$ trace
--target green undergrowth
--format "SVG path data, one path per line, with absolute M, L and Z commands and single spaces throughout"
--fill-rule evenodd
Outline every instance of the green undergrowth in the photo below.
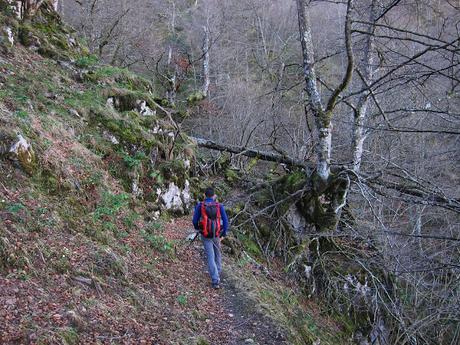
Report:
M 125 68 L 106 65 L 98 65 L 94 57 L 84 57 L 76 62 L 85 65 L 90 69 L 84 74 L 84 80 L 88 82 L 103 85 L 114 85 L 122 89 L 130 90 L 132 91 L 148 93 L 153 95 L 155 90 L 151 82 L 145 78 L 134 73 Z
M 154 98 L 151 82 L 125 69 L 101 65 L 95 57 L 83 54 L 80 49 L 73 50 L 63 44 L 59 49 L 72 51 L 76 67 L 89 69 L 84 74 L 83 80 L 76 79 L 73 71 L 62 67 L 53 59 L 39 58 L 19 45 L 2 66 L 8 72 L 2 75 L 3 86 L 0 90 L 0 111 L 2 122 L 0 145 L 6 146 L 20 133 L 32 146 L 37 157 L 37 165 L 29 171 L 19 162 L 13 162 L 2 156 L 0 162 L 3 173 L 0 177 L 3 189 L 16 191 L 20 197 L 13 199 L 3 196 L 0 200 L 2 227 L 0 231 L 0 270 L 26 270 L 33 266 L 31 262 L 33 255 L 16 246 L 9 238 L 11 233 L 28 235 L 33 232 L 41 236 L 50 231 L 81 235 L 98 245 L 110 245 L 125 251 L 130 247 L 123 242 L 144 218 L 146 211 L 142 200 L 136 200 L 131 194 L 132 179 L 138 176 L 144 200 L 156 201 L 156 189 L 172 181 L 182 185 L 188 176 L 180 156 L 185 146 L 179 140 L 173 148 L 164 138 L 167 134 L 154 136 L 150 130 L 155 126 L 168 130 L 167 122 L 159 116 L 142 117 L 135 111 L 121 112 L 106 105 L 107 98 L 115 95 L 112 90 L 121 90 L 131 97 L 132 107 L 137 99 Z M 16 23 L 24 36 L 29 35 L 69 36 L 66 30 L 60 32 L 54 24 L 47 28 L 44 20 L 41 24 L 33 22 Z M 174 247 L 159 233 L 145 232 L 144 240 L 152 250 L 169 255 Z M 58 252 L 47 257 L 56 258 L 49 268 L 61 274 L 71 272 L 70 258 Z M 149 165 L 151 150 L 157 152 L 157 166 Z M 112 143 L 107 136 L 113 136 L 119 143 Z M 167 161 L 166 152 L 177 160 Z M 67 59 L 71 56 L 59 56 Z
M 161 223 L 155 222 L 148 225 L 145 229 L 141 231 L 141 235 L 145 242 L 153 249 L 167 255 L 171 257 L 174 255 L 174 243 L 166 239 L 163 234 L 163 228 Z
M 89 54 L 89 55 L 78 57 L 75 62 L 75 65 L 80 68 L 88 68 L 97 65 L 99 62 L 99 58 L 95 55 Z
M 351 344 L 351 328 L 348 324 L 346 319 L 342 319 L 339 315 L 332 314 L 314 301 L 306 297 L 302 290 L 293 286 L 294 282 L 284 281 L 278 278 L 270 278 L 261 272 L 254 272 L 252 259 L 245 260 L 243 256 L 240 260 L 227 262 L 226 274 L 238 290 L 244 291 L 250 301 L 245 305 L 252 306 L 252 313 L 260 313 L 275 321 L 287 334 L 289 343 L 296 345 L 327 344 L 325 345 Z
M 71 327 L 68 327 L 63 329 L 58 332 L 58 335 L 61 339 L 64 345 L 75 345 L 79 343 L 78 331 Z

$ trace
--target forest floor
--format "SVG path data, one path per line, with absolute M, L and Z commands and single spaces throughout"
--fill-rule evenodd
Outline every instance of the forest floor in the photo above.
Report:
M 0 344 L 165 344 L 229 345 L 246 344 L 288 344 L 284 333 L 276 322 L 257 309 L 257 302 L 249 296 L 251 287 L 235 275 L 235 271 L 244 272 L 254 279 L 263 274 L 248 262 L 239 263 L 232 257 L 224 255 L 224 270 L 222 288 L 218 290 L 212 289 L 206 268 L 204 254 L 200 241 L 194 241 L 191 245 L 186 239 L 192 230 L 190 217 L 184 217 L 167 222 L 161 233 L 168 243 L 174 243 L 174 253 L 170 255 L 153 250 L 147 254 L 134 236 L 126 241 L 134 249 L 132 254 L 123 258 L 126 267 L 125 278 L 115 278 L 112 273 L 121 267 L 112 259 L 118 257 L 114 254 L 106 257 L 79 236 L 74 236 L 64 233 L 50 233 L 45 238 L 24 240 L 22 247 L 24 251 L 41 253 L 40 248 L 64 248 L 73 268 L 68 270 L 61 268 L 61 272 L 47 271 L 48 266 L 64 265 L 60 258 L 39 254 L 43 267 L 35 262 L 33 272 L 14 270 L 0 279 Z M 96 251 L 99 255 L 93 274 L 77 274 L 77 266 L 88 266 L 86 254 L 92 255 Z M 101 266 L 108 275 L 101 275 Z

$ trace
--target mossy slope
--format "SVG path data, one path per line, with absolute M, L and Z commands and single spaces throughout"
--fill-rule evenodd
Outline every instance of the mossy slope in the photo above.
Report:
M 154 107 L 159 101 L 151 82 L 126 70 L 100 64 L 48 6 L 31 19 L 16 20 L 4 1 L 0 1 L 0 195 L 0 284 L 3 298 L 8 298 L 16 309 L 38 312 L 37 318 L 15 318 L 0 324 L 1 343 L 101 343 L 93 334 L 109 332 L 122 332 L 118 315 L 110 315 L 114 306 L 123 311 L 124 323 L 137 340 L 160 339 L 152 330 L 140 329 L 133 320 L 149 321 L 148 310 L 156 307 L 161 314 L 166 306 L 160 307 L 154 297 L 145 293 L 140 282 L 153 281 L 160 261 L 174 259 L 174 242 L 164 238 L 158 211 L 164 209 L 157 192 L 172 182 L 183 187 L 189 177 L 191 165 L 184 166 L 182 161 L 192 156 L 189 139 L 185 135 L 175 136 L 173 125 L 161 110 Z M 32 149 L 26 154 L 12 155 L 10 151 L 19 134 Z M 123 108 L 114 107 L 107 102 L 112 96 L 126 99 Z M 147 116 L 142 115 L 137 107 L 143 100 L 152 110 Z M 2 321 L 8 315 L 8 307 L 0 310 Z M 103 320 L 97 326 L 88 325 L 91 319 Z M 24 298 L 28 305 L 15 304 Z M 14 44 L 9 41 L 8 32 L 13 36 Z

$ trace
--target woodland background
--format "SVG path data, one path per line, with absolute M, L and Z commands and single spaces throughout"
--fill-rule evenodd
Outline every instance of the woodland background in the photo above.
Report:
M 196 172 L 209 177 L 216 165 L 225 164 L 225 179 L 239 181 L 232 185 L 233 194 L 239 196 L 232 214 L 234 230 L 252 238 L 267 267 L 274 258 L 282 258 L 287 271 L 294 276 L 306 295 L 320 295 L 339 313 L 350 315 L 360 327 L 353 340 L 360 344 L 457 344 L 460 338 L 460 201 L 459 196 L 460 70 L 460 3 L 455 0 L 295 0 L 169 0 L 60 0 L 51 2 L 65 22 L 72 26 L 89 47 L 91 55 L 86 56 L 82 68 L 101 61 L 141 74 L 152 83 L 159 98 L 158 104 L 172 122 L 177 137 L 182 132 L 198 139 L 197 144 L 216 150 L 200 150 L 193 156 Z M 30 16 L 40 1 L 20 1 L 25 17 Z M 262 153 L 267 153 L 282 165 L 258 161 Z M 227 148 L 235 154 L 221 154 Z
M 399 321 L 410 320 L 405 336 L 420 335 L 422 339 L 441 337 L 450 322 L 457 323 L 454 338 L 458 339 L 459 267 L 459 227 L 458 208 L 459 180 L 458 174 L 460 103 L 459 35 L 460 5 L 454 0 L 358 0 L 353 3 L 350 35 L 354 61 L 354 73 L 347 89 L 339 96 L 333 114 L 331 166 L 347 166 L 362 178 L 384 177 L 386 186 L 351 183 L 349 200 L 356 223 L 341 229 L 369 241 L 381 252 L 386 270 L 401 278 L 406 301 Z M 206 99 L 187 110 L 182 123 L 189 133 L 222 143 L 275 152 L 305 161 L 315 161 L 317 140 L 314 114 L 305 85 L 297 15 L 300 6 L 308 6 L 318 89 L 324 103 L 341 80 L 348 66 L 344 27 L 347 1 L 311 1 L 257 0 L 229 1 L 111 1 L 62 1 L 59 8 L 66 20 L 85 36 L 93 52 L 106 61 L 151 75 L 164 91 L 166 97 L 180 109 L 203 95 Z M 402 195 L 391 189 L 391 183 L 414 184 L 424 192 L 419 195 Z M 231 163 L 242 170 L 248 169 L 248 160 L 237 155 Z M 442 205 L 426 196 L 425 192 L 441 195 L 447 202 Z M 361 154 L 357 142 L 363 140 Z

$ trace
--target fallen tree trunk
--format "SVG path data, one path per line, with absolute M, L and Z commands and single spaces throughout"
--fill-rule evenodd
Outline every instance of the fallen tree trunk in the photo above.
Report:
M 460 214 L 460 200 L 456 198 L 449 198 L 444 195 L 429 188 L 423 188 L 423 183 L 417 180 L 418 186 L 414 185 L 414 180 L 408 180 L 401 176 L 397 177 L 402 181 L 386 181 L 380 178 L 371 178 L 365 174 L 357 174 L 348 169 L 344 166 L 336 166 L 332 171 L 335 176 L 341 173 L 346 173 L 350 179 L 358 183 L 363 183 L 369 186 L 375 191 L 377 187 L 395 191 L 408 198 L 406 201 L 411 201 L 418 204 L 432 205 L 444 208 Z M 295 167 L 300 167 L 312 172 L 314 169 L 314 164 L 307 162 L 273 152 L 262 151 L 239 146 L 222 144 L 207 139 L 191 137 L 196 142 L 197 146 L 220 151 L 243 155 L 249 157 L 257 158 L 262 160 L 280 163 Z
M 275 162 L 303 168 L 309 168 L 310 163 L 287 156 L 272 152 L 256 150 L 240 146 L 219 144 L 213 141 L 201 138 L 192 137 L 198 146 L 210 149 L 227 152 L 235 154 L 240 154 L 245 156 L 254 158 L 258 158 L 262 160 Z

